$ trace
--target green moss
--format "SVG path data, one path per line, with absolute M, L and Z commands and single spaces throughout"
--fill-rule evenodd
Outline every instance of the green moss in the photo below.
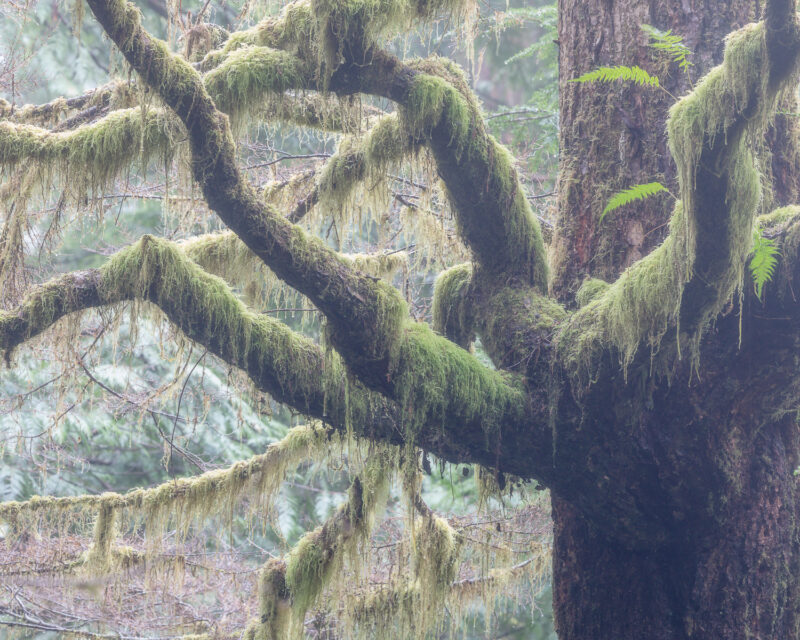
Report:
M 773 210 L 767 214 L 758 217 L 758 226 L 762 228 L 773 228 L 786 225 L 794 221 L 800 217 L 800 206 L 796 205 L 790 205 Z
M 608 289 L 609 283 L 597 278 L 586 278 L 576 294 L 576 301 L 579 307 L 583 307 L 603 293 Z
M 263 107 L 263 103 L 269 96 L 278 96 L 290 89 L 304 89 L 307 83 L 299 60 L 291 54 L 266 47 L 245 47 L 232 52 L 225 59 L 223 63 L 205 76 L 204 83 L 216 106 L 231 117 L 234 128 L 241 123 L 245 116 Z
M 448 340 L 435 334 L 425 323 L 408 322 L 404 327 L 393 357 L 391 376 L 396 398 L 401 406 L 408 441 L 412 443 L 420 428 L 452 428 L 460 423 L 480 424 L 489 439 L 496 434 L 505 422 L 521 416 L 525 403 L 521 380 L 487 368 L 472 355 Z
M 389 279 L 397 273 L 401 271 L 405 272 L 408 268 L 408 255 L 404 252 L 398 252 L 389 254 L 342 254 L 342 259 L 352 264 L 354 268 L 361 272 L 371 276 Z
M 513 156 L 484 129 L 482 114 L 473 93 L 460 76 L 447 65 L 435 64 L 434 69 L 441 68 L 442 77 L 422 73 L 414 77 L 402 113 L 408 129 L 416 138 L 425 139 L 431 146 L 450 199 L 454 203 L 459 232 L 476 254 L 476 259 L 488 272 L 503 274 L 507 278 L 522 278 L 526 284 L 535 284 L 543 294 L 547 289 L 548 269 L 541 231 L 516 173 Z
M 433 75 L 420 74 L 413 79 L 405 105 L 404 119 L 412 135 L 419 138 L 428 137 L 444 119 L 450 133 L 449 145 L 454 148 L 456 155 L 460 156 L 468 141 L 472 120 L 475 115 L 471 111 L 467 101 L 456 88 L 444 79 Z
M 163 161 L 174 154 L 179 140 L 185 139 L 185 132 L 177 119 L 162 110 L 134 108 L 115 111 L 95 123 L 69 131 L 56 133 L 28 125 L 16 125 L 6 122 L 0 123 L 0 167 L 11 169 L 23 163 L 35 163 L 36 169 L 44 179 L 56 175 L 70 192 L 81 198 L 87 191 L 99 196 L 109 184 L 138 160 L 145 166 L 153 160 Z
M 442 334 L 460 346 L 468 349 L 475 336 L 474 328 L 473 305 L 469 298 L 470 286 L 472 275 L 472 263 L 465 263 L 443 271 L 437 276 L 434 286 L 432 309 L 434 330 Z

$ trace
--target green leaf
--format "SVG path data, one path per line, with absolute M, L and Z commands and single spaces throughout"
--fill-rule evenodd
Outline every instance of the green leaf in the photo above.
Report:
M 650 47 L 664 52 L 685 71 L 693 64 L 687 59 L 692 52 L 683 42 L 683 37 L 672 34 L 671 29 L 665 32 L 647 24 L 643 24 L 639 26 L 650 38 Z
M 753 245 L 752 256 L 750 260 L 749 267 L 753 280 L 755 293 L 758 299 L 761 300 L 764 285 L 772 279 L 777 262 L 777 257 L 780 253 L 773 240 L 762 235 L 761 229 L 755 229 L 753 236 Z
M 649 183 L 636 185 L 618 193 L 611 197 L 606 206 L 600 218 L 601 223 L 606 214 L 613 210 L 626 205 L 637 200 L 642 200 L 667 190 L 665 186 L 659 182 L 653 182 Z
M 613 66 L 611 67 L 600 67 L 579 77 L 572 80 L 572 82 L 582 83 L 591 82 L 600 82 L 609 83 L 617 81 L 631 81 L 641 86 L 645 86 L 660 87 L 659 77 L 651 76 L 647 71 L 637 66 Z

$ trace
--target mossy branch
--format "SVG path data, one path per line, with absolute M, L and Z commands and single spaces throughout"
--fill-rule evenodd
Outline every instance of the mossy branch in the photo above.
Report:
M 94 544 L 90 557 L 96 557 L 105 566 L 113 541 L 113 532 L 117 514 L 123 512 L 146 514 L 150 527 L 154 520 L 165 524 L 171 518 L 183 528 L 198 520 L 222 513 L 228 513 L 246 495 L 256 498 L 260 510 L 267 514 L 273 496 L 283 481 L 287 472 L 305 460 L 318 457 L 336 443 L 332 433 L 318 423 L 292 428 L 283 439 L 270 445 L 264 453 L 236 463 L 228 468 L 210 471 L 198 476 L 178 478 L 149 489 L 136 489 L 123 494 L 109 492 L 99 495 L 83 495 L 64 497 L 36 496 L 24 502 L 0 502 L 0 519 L 13 522 L 30 515 L 98 511 L 94 532 Z
M 547 439 L 529 438 L 534 421 L 546 435 L 547 413 L 532 415 L 524 397 L 521 380 L 486 368 L 476 358 L 419 323 L 408 322 L 400 329 L 386 380 L 387 398 L 371 391 L 349 377 L 336 351 L 326 351 L 278 321 L 248 309 L 221 279 L 204 272 L 175 243 L 148 236 L 113 256 L 102 268 L 61 276 L 31 291 L 16 309 L 0 312 L 0 350 L 8 355 L 16 346 L 41 333 L 65 315 L 98 306 L 114 305 L 129 299 L 153 303 L 189 338 L 204 345 L 209 351 L 249 375 L 256 386 L 307 415 L 326 421 L 335 428 L 379 440 L 419 446 L 447 460 L 477 462 L 489 467 L 512 465 L 512 473 L 535 458 L 542 460 L 542 470 L 548 470 Z M 498 447 L 499 438 L 505 438 L 509 447 Z M 523 462 L 519 451 L 531 452 Z

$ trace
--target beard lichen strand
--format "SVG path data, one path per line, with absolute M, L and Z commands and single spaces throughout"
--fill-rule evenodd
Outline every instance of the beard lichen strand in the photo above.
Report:
M 268 513 L 270 502 L 288 471 L 308 459 L 323 459 L 331 450 L 344 445 L 338 436 L 320 423 L 311 423 L 290 429 L 282 439 L 268 446 L 266 452 L 236 463 L 228 468 L 210 471 L 200 475 L 176 479 L 149 489 L 135 489 L 124 494 L 110 493 L 61 497 L 35 496 L 24 502 L 0 502 L 0 518 L 7 521 L 17 520 L 27 514 L 37 515 L 69 511 L 81 513 L 85 510 L 98 510 L 95 530 L 95 541 L 104 541 L 97 549 L 108 547 L 109 537 L 106 532 L 117 512 L 142 513 L 156 517 L 160 521 L 171 514 L 186 525 L 229 510 L 246 495 L 255 498 L 254 509 Z
M 418 149 L 394 113 L 379 119 L 362 138 L 348 136 L 342 139 L 335 154 L 327 160 L 317 180 L 318 200 L 321 214 L 331 216 L 338 221 L 350 222 L 356 207 L 356 201 L 359 196 L 367 200 L 363 206 L 369 208 L 375 216 L 387 209 L 390 203 L 386 173 L 407 157 L 415 154 Z M 366 183 L 363 189 L 356 189 L 361 183 Z
M 761 195 L 760 180 L 748 143 L 760 139 L 772 113 L 778 87 L 768 87 L 769 72 L 763 23 L 748 26 L 728 36 L 723 64 L 711 71 L 692 92 L 672 107 L 668 123 L 669 145 L 678 167 L 681 200 L 677 202 L 670 223 L 670 235 L 655 251 L 625 271 L 619 279 L 577 311 L 569 322 L 565 323 L 557 338 L 559 359 L 565 370 L 585 384 L 591 380 L 603 352 L 611 349 L 616 352 L 625 371 L 643 344 L 651 350 L 651 369 L 667 374 L 684 344 L 695 368 L 698 364 L 700 336 L 709 323 L 719 314 L 741 284 L 746 257 L 751 248 L 753 223 Z M 705 186 L 694 179 L 699 169 L 723 182 L 726 218 L 707 222 L 696 204 Z M 671 327 L 675 329 L 677 344 L 659 354 L 662 338 Z M 717 259 L 696 255 L 696 248 L 701 241 L 716 247 Z M 715 166 L 701 164 L 707 156 Z

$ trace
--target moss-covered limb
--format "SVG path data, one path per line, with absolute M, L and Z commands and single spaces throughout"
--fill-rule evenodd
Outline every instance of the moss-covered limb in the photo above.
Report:
M 291 606 L 290 593 L 286 585 L 286 563 L 280 559 L 270 559 L 262 569 L 259 575 L 258 588 L 258 618 L 249 624 L 244 637 L 248 640 L 283 640 L 288 637 L 291 618 Z
M 193 173 L 209 205 L 238 236 L 285 282 L 305 295 L 326 315 L 333 330 L 331 339 L 352 370 L 364 380 L 379 387 L 386 376 L 389 354 L 397 338 L 400 324 L 407 315 L 405 303 L 399 293 L 383 282 L 377 282 L 350 269 L 321 241 L 308 235 L 282 218 L 274 209 L 260 200 L 237 166 L 234 145 L 226 117 L 217 111 L 199 76 L 185 61 L 169 54 L 164 44 L 151 38 L 141 27 L 136 10 L 121 0 L 90 0 L 90 6 L 103 27 L 120 48 L 128 61 L 184 122 L 190 138 Z
M 486 131 L 481 111 L 473 94 L 455 66 L 437 59 L 423 60 L 409 66 L 383 51 L 371 50 L 368 65 L 344 65 L 332 76 L 330 85 L 333 90 L 344 92 L 363 92 L 389 98 L 402 106 L 402 119 L 414 136 L 431 147 L 441 177 L 456 211 L 456 219 L 461 234 L 474 253 L 476 261 L 488 272 L 535 286 L 544 294 L 547 290 L 548 270 L 540 226 L 526 198 L 510 153 Z
M 470 91 L 455 80 L 423 73 L 415 76 L 403 101 L 404 117 L 413 132 L 427 141 L 433 151 L 438 171 L 448 190 L 448 194 L 456 209 L 456 218 L 461 234 L 474 253 L 476 259 L 487 272 L 506 276 L 537 287 L 543 294 L 547 289 L 548 270 L 540 226 L 532 211 L 517 174 L 511 154 L 486 131 L 481 112 Z M 448 67 L 447 75 L 456 76 Z
M 348 502 L 343 505 L 320 527 L 304 536 L 291 551 L 287 559 L 273 559 L 267 562 L 259 575 L 258 590 L 259 617 L 248 626 L 244 637 L 254 640 L 285 640 L 290 637 L 301 637 L 305 614 L 341 568 L 347 550 L 368 538 L 373 514 L 366 513 L 363 495 L 366 488 L 358 476 L 350 487 Z M 381 487 L 376 487 L 371 493 L 381 492 Z
M 0 167 L 12 170 L 22 164 L 33 165 L 46 176 L 53 172 L 62 177 L 69 189 L 76 191 L 92 190 L 99 192 L 103 187 L 138 160 L 145 164 L 154 159 L 162 160 L 174 153 L 176 144 L 186 136 L 181 125 L 169 112 L 158 109 L 144 111 L 138 108 L 116 110 L 95 123 L 72 130 L 54 133 L 49 130 L 29 125 L 0 122 Z
M 70 112 L 113 106 L 118 107 L 128 106 L 121 96 L 130 94 L 119 82 L 111 82 L 103 86 L 95 88 L 85 92 L 81 95 L 68 98 L 61 97 L 44 104 L 28 104 L 15 108 L 5 100 L 0 99 L 0 119 L 7 119 L 12 122 L 24 124 L 32 124 L 40 126 L 52 126 L 57 124 Z
M 538 477 L 551 479 L 549 472 L 551 459 L 550 438 L 546 406 L 530 405 L 523 377 L 491 370 L 483 365 L 470 353 L 448 340 L 435 334 L 427 325 L 420 323 L 407 323 L 393 359 L 389 377 L 391 395 L 400 406 L 401 425 L 406 439 L 427 449 L 427 442 L 436 442 L 439 453 L 455 448 L 446 458 L 461 457 L 468 452 L 485 454 L 488 468 L 502 468 L 527 464 Z
M 32 289 L 16 308 L 9 310 L 0 310 L 0 353 L 4 354 L 7 360 L 15 347 L 40 334 L 64 316 L 103 304 L 103 299 L 100 288 L 101 280 L 99 272 L 95 270 L 84 270 L 63 275 Z
M 0 518 L 10 520 L 29 514 L 65 511 L 97 511 L 93 541 L 100 553 L 107 555 L 113 541 L 110 534 L 117 514 L 123 510 L 142 511 L 161 517 L 172 514 L 178 519 L 205 517 L 229 509 L 245 495 L 267 494 L 260 497 L 267 500 L 280 486 L 287 471 L 308 459 L 325 452 L 332 443 L 332 434 L 318 422 L 292 428 L 283 439 L 270 445 L 264 453 L 236 463 L 228 468 L 210 471 L 198 476 L 178 478 L 149 489 L 136 489 L 124 494 L 110 492 L 99 495 L 85 495 L 62 497 L 35 496 L 24 502 L 0 502 Z
M 247 309 L 222 280 L 206 273 L 172 242 L 147 237 L 112 257 L 101 269 L 63 276 L 33 291 L 16 310 L 0 313 L 0 348 L 8 353 L 18 344 L 41 332 L 65 314 L 96 306 L 114 304 L 126 299 L 153 302 L 185 335 L 207 347 L 211 352 L 249 375 L 256 386 L 305 414 L 324 420 L 337 429 L 396 444 L 413 444 L 453 462 L 477 462 L 489 467 L 500 467 L 517 475 L 549 478 L 550 454 L 547 406 L 528 406 L 521 381 L 487 369 L 473 356 L 421 324 L 411 323 L 401 330 L 386 381 L 387 398 L 370 391 L 349 376 L 336 352 L 327 352 L 282 323 Z

